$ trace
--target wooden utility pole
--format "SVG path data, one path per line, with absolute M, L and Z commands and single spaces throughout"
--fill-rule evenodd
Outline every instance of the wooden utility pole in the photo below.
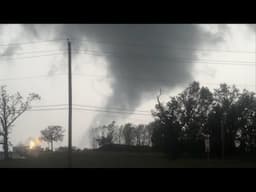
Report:
M 69 107 L 68 124 L 68 157 L 68 167 L 71 168 L 72 166 L 72 75 L 71 58 L 71 43 L 69 39 L 67 40 L 68 46 L 68 80 L 69 102 Z

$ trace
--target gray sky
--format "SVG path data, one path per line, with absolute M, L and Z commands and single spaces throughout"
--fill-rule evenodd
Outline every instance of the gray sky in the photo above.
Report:
M 161 100 L 166 101 L 171 95 L 175 95 L 192 81 L 196 80 L 212 89 L 222 82 L 233 84 L 242 89 L 255 90 L 255 68 L 254 64 L 255 38 L 252 26 L 242 25 L 147 25 L 111 25 L 107 24 L 101 25 L 12 25 L 0 25 L 0 45 L 27 42 L 42 42 L 40 43 L 15 45 L 11 46 L 0 46 L 1 59 L 0 64 L 0 85 L 6 84 L 11 92 L 18 91 L 25 95 L 31 92 L 37 93 L 43 98 L 32 105 L 44 105 L 67 104 L 67 52 L 67 45 L 63 39 L 72 38 L 73 90 L 73 103 L 76 104 L 110 108 L 119 108 L 133 110 L 145 110 L 149 111 L 155 107 L 155 97 L 161 87 L 164 94 Z M 90 147 L 89 131 L 91 126 L 116 120 L 118 124 L 130 121 L 134 123 L 146 123 L 152 120 L 152 116 L 138 115 L 122 115 L 79 110 L 73 110 L 73 144 L 80 147 Z M 36 137 L 40 135 L 40 131 L 49 125 L 62 125 L 67 131 L 67 111 L 61 110 L 59 111 L 28 111 L 16 122 L 11 134 L 11 141 L 15 144 L 26 141 L 29 137 Z M 67 136 L 63 142 L 56 146 L 67 144 Z M 56 39 L 59 41 L 44 42 L 44 40 Z

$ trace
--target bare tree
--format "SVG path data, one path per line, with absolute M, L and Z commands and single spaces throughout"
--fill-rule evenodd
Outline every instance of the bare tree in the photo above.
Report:
M 43 140 L 49 144 L 50 142 L 51 146 L 51 151 L 53 151 L 53 142 L 55 142 L 62 141 L 64 136 L 64 131 L 62 127 L 60 126 L 48 126 L 47 128 L 41 131 L 41 136 L 42 134 L 41 139 Z
M 23 113 L 29 109 L 30 109 L 30 105 L 33 100 L 39 100 L 40 96 L 39 95 L 31 92 L 25 100 L 18 91 L 16 94 L 10 95 L 7 93 L 6 86 L 1 86 L 0 89 L 0 115 L 1 127 L 2 129 L 0 133 L 3 137 L 3 143 L 4 157 L 5 159 L 9 159 L 8 153 L 10 141 L 9 143 L 8 138 L 10 132 L 10 128 L 12 127 L 14 123 Z

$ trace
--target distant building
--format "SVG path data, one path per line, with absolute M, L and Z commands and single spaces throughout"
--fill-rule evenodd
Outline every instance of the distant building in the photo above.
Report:
M 0 153 L 0 160 L 4 160 L 4 152 L 2 150 Z M 9 152 L 9 158 L 12 158 L 13 156 L 13 152 Z M 14 154 L 14 156 L 15 156 L 15 155 Z
M 39 155 L 40 153 L 44 151 L 42 147 L 38 146 L 35 147 L 31 149 L 29 146 L 21 145 L 19 146 L 17 146 L 13 147 L 13 151 L 14 153 L 19 155 L 23 157 L 35 157 Z
M 29 147 L 24 145 L 20 145 L 18 146 L 14 146 L 13 149 L 14 157 L 27 157 L 29 153 Z
M 54 151 L 61 152 L 67 152 L 68 151 L 68 147 L 63 146 L 65 147 L 62 146 L 58 148 Z M 80 151 L 80 149 L 74 146 L 72 147 L 72 151 Z
M 9 151 L 9 158 L 14 159 L 22 159 L 26 158 L 26 154 L 27 154 L 25 149 L 24 149 L 20 146 L 16 146 L 18 147 L 13 147 L 12 150 Z M 0 155 L 0 160 L 3 160 L 4 158 L 4 153 L 2 149 L 2 148 L 1 146 Z
M 42 147 L 38 146 L 34 147 L 33 149 L 29 149 L 28 152 L 28 156 L 35 157 L 39 156 L 41 152 L 42 153 L 44 151 Z
M 68 147 L 60 147 L 55 150 L 59 152 L 64 152 L 68 151 Z
M 43 148 L 39 147 L 39 146 L 32 149 L 29 148 L 29 146 L 21 145 L 17 146 L 14 146 L 12 150 L 12 151 L 9 152 L 9 158 L 14 159 L 25 159 L 29 157 L 37 157 L 40 153 L 44 151 Z M 0 160 L 3 160 L 4 158 L 4 153 L 2 150 L 0 153 Z

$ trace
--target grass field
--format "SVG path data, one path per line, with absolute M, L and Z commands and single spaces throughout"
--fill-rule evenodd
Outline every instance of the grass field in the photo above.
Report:
M 168 160 L 163 154 L 159 153 L 146 153 L 124 152 L 112 152 L 92 151 L 87 152 L 73 152 L 73 167 L 76 168 L 234 168 L 247 168 L 256 167 L 256 161 L 250 160 L 209 160 L 209 161 L 201 159 L 188 159 Z M 0 161 L 0 167 L 3 168 L 63 168 L 67 167 L 67 154 L 62 152 L 56 152 L 54 153 L 44 154 L 36 158 L 32 158 L 23 160 L 18 160 Z

